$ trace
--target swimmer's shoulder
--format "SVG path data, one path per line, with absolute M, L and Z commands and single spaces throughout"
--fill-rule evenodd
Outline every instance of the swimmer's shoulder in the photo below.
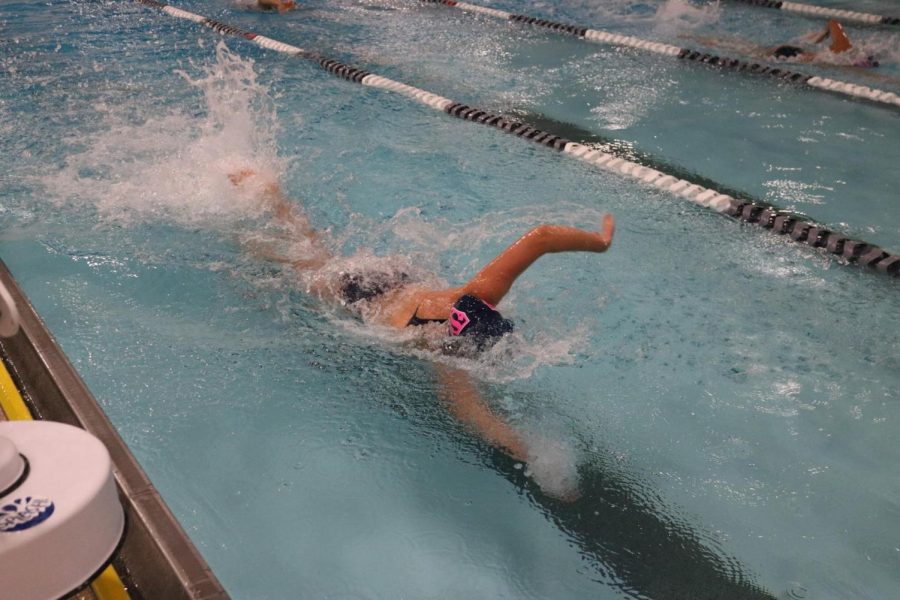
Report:
M 430 321 L 445 320 L 449 318 L 450 307 L 462 292 L 462 288 L 450 288 L 437 290 L 420 286 L 410 285 L 390 292 L 375 301 L 377 312 L 380 316 L 376 319 L 382 324 L 398 328 L 403 328 L 407 326 L 414 316 L 421 320 Z
M 374 310 L 372 311 L 375 316 L 375 321 L 382 325 L 398 328 L 404 328 L 416 312 L 422 295 L 427 293 L 427 289 L 414 285 L 408 285 L 397 289 L 391 290 L 371 300 L 370 304 Z

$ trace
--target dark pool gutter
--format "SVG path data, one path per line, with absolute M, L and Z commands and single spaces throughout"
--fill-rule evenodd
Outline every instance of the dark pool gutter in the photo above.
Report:
M 172 514 L 109 420 L 41 320 L 1 259 L 0 280 L 10 293 L 20 312 L 20 330 L 12 338 L 0 338 L 0 355 L 34 418 L 61 422 L 81 427 L 99 438 L 110 452 L 117 482 L 128 525 L 124 542 L 113 563 L 135 600 L 225 600 L 228 595 Z

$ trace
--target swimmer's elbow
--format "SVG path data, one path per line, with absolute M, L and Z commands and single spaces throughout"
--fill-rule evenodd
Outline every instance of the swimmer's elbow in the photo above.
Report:
M 530 230 L 526 236 L 535 247 L 544 252 L 554 252 L 558 251 L 555 247 L 556 233 L 557 227 L 549 224 L 541 224 Z

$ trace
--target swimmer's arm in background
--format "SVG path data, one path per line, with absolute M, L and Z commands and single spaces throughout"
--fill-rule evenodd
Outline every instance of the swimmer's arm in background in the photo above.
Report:
M 320 234 L 312 225 L 307 215 L 300 210 L 297 205 L 285 197 L 277 184 L 272 183 L 267 185 L 264 192 L 265 198 L 271 209 L 275 220 L 283 225 L 287 225 L 293 232 L 313 241 L 320 242 Z
M 264 184 L 262 188 L 261 196 L 272 212 L 275 220 L 281 224 L 288 225 L 293 229 L 306 237 L 318 237 L 318 233 L 311 225 L 308 218 L 296 205 L 286 198 L 277 182 L 272 181 Z M 232 184 L 239 188 L 253 178 L 261 176 L 251 169 L 245 169 L 228 175 Z
M 303 270 L 315 270 L 320 268 L 326 264 L 331 256 L 316 253 L 307 258 L 298 258 L 277 250 L 278 243 L 272 240 L 263 240 L 250 237 L 240 239 L 241 247 L 250 254 L 256 257 L 267 261 L 290 265 L 296 269 Z
M 611 245 L 616 224 L 612 215 L 606 214 L 603 220 L 601 231 L 597 232 L 559 225 L 541 225 L 528 232 L 511 245 L 487 265 L 461 289 L 463 294 L 470 294 L 493 305 L 499 304 L 517 278 L 532 264 L 544 254 L 566 252 L 605 252 Z
M 814 44 L 818 44 L 824 41 L 829 35 L 829 29 L 827 28 L 823 31 L 818 33 L 814 32 L 803 37 L 806 40 Z
M 473 429 L 479 436 L 492 445 L 501 449 L 514 459 L 524 462 L 528 461 L 528 450 L 522 437 L 508 424 L 490 410 L 470 377 L 465 371 L 442 364 L 436 364 L 440 398 L 445 402 L 451 415 L 459 421 Z
M 851 49 L 852 45 L 841 24 L 837 21 L 833 19 L 829 21 L 825 30 L 812 39 L 813 43 L 817 44 L 822 42 L 826 39 L 831 38 L 831 43 L 829 49 L 834 53 L 839 53 Z
M 267 260 L 289 264 L 301 269 L 312 269 L 320 267 L 333 257 L 325 246 L 318 231 L 313 228 L 308 218 L 297 205 L 286 198 L 277 182 L 266 182 L 262 188 L 261 197 L 271 211 L 274 223 L 284 228 L 290 239 L 306 241 L 311 247 L 309 255 L 299 259 L 276 252 L 273 243 L 268 240 L 245 240 L 242 245 L 254 255 Z M 251 178 L 260 176 L 250 168 L 229 174 L 229 179 L 234 186 L 241 186 Z

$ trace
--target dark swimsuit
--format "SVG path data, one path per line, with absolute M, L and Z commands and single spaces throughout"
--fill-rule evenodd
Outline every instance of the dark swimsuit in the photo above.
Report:
M 341 298 L 349 305 L 364 301 L 369 301 L 390 291 L 401 287 L 409 283 L 411 279 L 408 274 L 401 272 L 394 273 L 374 271 L 375 272 L 342 273 L 339 281 Z
M 422 319 L 416 316 L 418 308 L 407 324 L 407 326 L 420 326 L 435 322 L 440 323 L 446 323 L 448 319 Z

